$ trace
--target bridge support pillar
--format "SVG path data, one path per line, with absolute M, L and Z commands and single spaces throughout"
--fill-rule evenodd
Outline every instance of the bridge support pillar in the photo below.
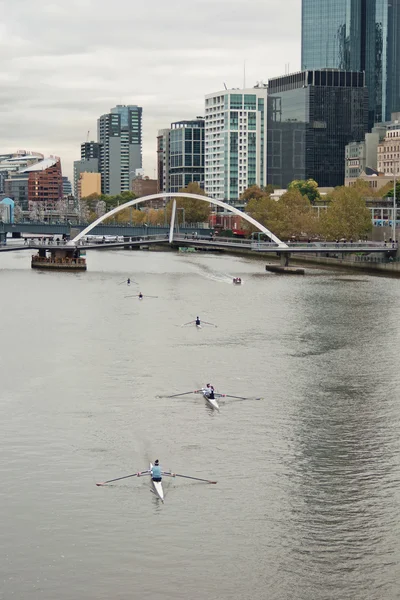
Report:
M 289 265 L 290 253 L 281 253 L 280 256 L 280 262 L 281 266 L 286 267 L 290 266 Z
M 173 241 L 174 227 L 175 223 L 176 207 L 176 201 L 174 198 L 173 203 L 171 217 L 170 225 L 169 238 L 169 242 L 171 245 Z

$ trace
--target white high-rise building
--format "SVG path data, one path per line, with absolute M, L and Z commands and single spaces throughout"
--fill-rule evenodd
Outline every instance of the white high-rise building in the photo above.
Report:
M 263 86 L 242 90 L 238 89 L 226 90 L 207 95 L 205 99 L 205 191 L 209 197 L 230 202 L 236 202 L 242 193 L 251 185 L 266 186 L 266 140 L 267 88 Z

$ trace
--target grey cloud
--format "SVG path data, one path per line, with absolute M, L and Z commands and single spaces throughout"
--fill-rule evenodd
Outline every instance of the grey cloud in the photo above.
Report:
M 96 135 L 96 119 L 117 103 L 137 103 L 144 107 L 144 159 L 149 175 L 153 175 L 157 130 L 170 125 L 171 121 L 192 117 L 204 113 L 204 95 L 223 88 L 224 81 L 229 87 L 241 86 L 243 81 L 243 61 L 246 60 L 247 85 L 281 74 L 289 61 L 293 70 L 298 70 L 300 61 L 300 0 L 277 3 L 272 0 L 193 0 L 186 2 L 179 0 L 144 2 L 93 0 L 12 0 L 1 2 L 0 48 L 2 59 L 0 66 L 0 131 L 3 151 L 24 146 L 62 156 L 64 171 L 71 175 L 72 160 L 79 158 L 80 145 L 89 129 L 93 139 Z

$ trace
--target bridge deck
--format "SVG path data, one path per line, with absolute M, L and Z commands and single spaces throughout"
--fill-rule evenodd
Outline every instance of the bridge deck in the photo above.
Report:
M 258 242 L 246 239 L 201 237 L 175 234 L 172 242 L 173 246 L 187 246 L 211 250 L 230 249 L 241 250 L 249 250 L 255 253 L 272 254 L 315 254 L 338 253 L 342 254 L 363 253 L 385 253 L 397 251 L 397 245 L 371 242 L 355 243 L 327 243 L 323 242 L 299 243 L 290 244 L 286 247 L 278 247 L 276 243 Z M 133 239 L 124 242 L 86 243 L 79 244 L 78 248 L 82 250 L 94 250 L 113 249 L 136 246 L 135 247 L 154 245 L 170 245 L 165 233 L 156 235 Z M 50 251 L 65 248 L 73 249 L 75 247 L 65 242 L 57 244 L 47 244 L 34 242 L 26 245 L 6 245 L 0 247 L 0 252 L 35 250 L 45 249 Z

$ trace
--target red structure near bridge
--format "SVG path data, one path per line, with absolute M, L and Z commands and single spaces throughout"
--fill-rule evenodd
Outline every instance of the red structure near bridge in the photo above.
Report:
M 232 231 L 233 234 L 240 237 L 244 237 L 249 235 L 249 233 L 246 229 L 244 225 L 244 220 L 240 217 L 234 214 L 220 213 L 217 212 L 210 215 L 210 227 L 216 231 L 225 231 L 227 230 Z

